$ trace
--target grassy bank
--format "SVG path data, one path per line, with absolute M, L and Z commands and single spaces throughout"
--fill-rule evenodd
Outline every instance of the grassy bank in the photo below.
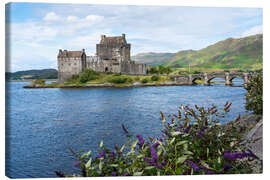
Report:
M 74 76 L 66 82 L 65 81 L 64 85 L 81 85 L 102 84 L 109 84 L 107 83 L 113 84 L 118 87 L 121 87 L 130 85 L 134 83 L 138 83 L 145 84 L 150 83 L 159 84 L 163 82 L 172 81 L 172 79 L 170 76 L 162 75 L 157 75 L 149 76 L 151 75 L 143 76 L 128 75 L 124 75 L 117 73 L 118 74 L 108 73 L 99 73 L 89 69 L 87 70 L 86 70 L 82 73 L 80 75 Z

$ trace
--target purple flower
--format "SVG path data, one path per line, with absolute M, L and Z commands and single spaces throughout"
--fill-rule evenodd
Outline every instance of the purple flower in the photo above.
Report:
M 114 152 L 110 152 L 110 154 L 109 154 L 111 158 L 114 158 L 115 157 L 115 153 Z
M 206 129 L 207 129 L 206 125 L 205 127 L 202 127 L 199 132 L 198 131 L 197 137 L 201 137 Z
M 184 133 L 188 133 L 190 130 L 191 129 L 191 125 L 189 125 L 184 131 Z
M 225 165 L 222 170 L 219 171 L 218 174 L 223 174 L 224 172 L 229 170 L 233 168 L 233 166 L 231 165 Z
M 122 128 L 126 135 L 128 135 L 128 132 L 124 125 L 125 124 L 122 124 Z
M 100 158 L 104 157 L 104 156 L 106 152 L 104 151 L 102 151 L 97 157 L 98 158 Z
M 230 153 L 230 150 L 228 150 L 224 152 L 224 158 L 228 160 L 242 159 L 247 157 L 251 157 L 256 158 L 256 154 L 255 156 L 254 153 L 249 150 L 249 152 L 242 152 Z
M 116 172 L 113 171 L 111 174 L 113 175 L 111 176 L 116 176 L 117 175 Z
M 162 164 L 158 164 L 155 166 L 161 169 L 163 167 Z
M 155 149 L 153 146 L 150 147 L 152 159 L 155 163 L 156 162 L 158 161 L 158 157 Z
M 159 146 L 159 143 L 157 142 L 152 145 L 154 148 L 155 148 Z
M 82 162 L 78 161 L 74 163 L 73 166 L 77 167 L 81 165 L 79 164 Z
M 145 141 L 144 140 L 142 137 L 143 136 L 137 135 L 135 136 L 137 137 L 139 141 L 138 145 L 141 147 L 143 146 Z
M 129 176 L 129 174 L 128 173 L 124 173 L 119 176 Z
M 197 164 L 189 160 L 186 160 L 187 164 L 188 162 L 190 166 L 196 171 L 200 171 L 201 170 Z
M 160 140 L 158 141 L 163 142 L 163 139 L 161 138 L 158 139 Z

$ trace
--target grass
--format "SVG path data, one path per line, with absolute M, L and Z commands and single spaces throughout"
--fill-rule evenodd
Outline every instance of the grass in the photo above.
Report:
M 152 83 L 159 84 L 163 82 L 169 81 L 173 81 L 170 78 L 170 76 L 162 75 L 158 76 L 156 75 L 152 76 L 148 75 L 143 76 L 127 75 L 113 74 L 99 73 L 99 74 L 95 79 L 86 81 L 85 83 L 81 83 L 78 79 L 78 77 L 72 78 L 68 81 L 63 84 L 68 85 L 85 85 L 90 84 L 88 85 L 95 84 L 100 84 L 111 83 L 115 85 L 117 87 L 122 87 L 130 85 L 136 82 L 147 83 Z

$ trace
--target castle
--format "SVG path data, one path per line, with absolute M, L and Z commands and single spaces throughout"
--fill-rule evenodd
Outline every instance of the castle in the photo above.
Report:
M 87 56 L 84 49 L 81 51 L 69 51 L 60 49 L 57 57 L 58 65 L 58 79 L 60 84 L 66 81 L 74 75 L 77 75 L 82 72 L 86 68 L 92 69 L 98 72 L 109 72 L 126 74 L 135 75 L 142 75 L 146 74 L 147 66 L 146 64 L 135 64 L 135 61 L 131 61 L 130 54 L 131 44 L 126 42 L 125 33 L 120 36 L 108 37 L 104 35 L 101 35 L 101 40 L 99 44 L 96 44 L 96 56 Z

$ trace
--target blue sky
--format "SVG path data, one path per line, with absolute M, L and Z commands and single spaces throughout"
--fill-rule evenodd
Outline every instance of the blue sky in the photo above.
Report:
M 6 12 L 10 15 L 6 22 L 9 26 L 10 30 L 6 37 L 10 40 L 11 70 L 12 72 L 21 70 L 51 68 L 57 68 L 57 61 L 56 57 L 59 49 L 78 50 L 85 48 L 87 55 L 94 55 L 95 51 L 95 45 L 99 42 L 101 33 L 110 36 L 115 36 L 125 33 L 128 42 L 132 44 L 131 51 L 132 55 L 143 52 L 176 52 L 182 50 L 192 49 L 197 50 L 229 37 L 238 38 L 260 33 L 262 33 L 262 8 L 230 8 L 221 7 L 217 8 L 197 7 L 164 6 L 138 6 L 116 5 L 49 4 L 43 3 L 12 3 L 7 5 Z

